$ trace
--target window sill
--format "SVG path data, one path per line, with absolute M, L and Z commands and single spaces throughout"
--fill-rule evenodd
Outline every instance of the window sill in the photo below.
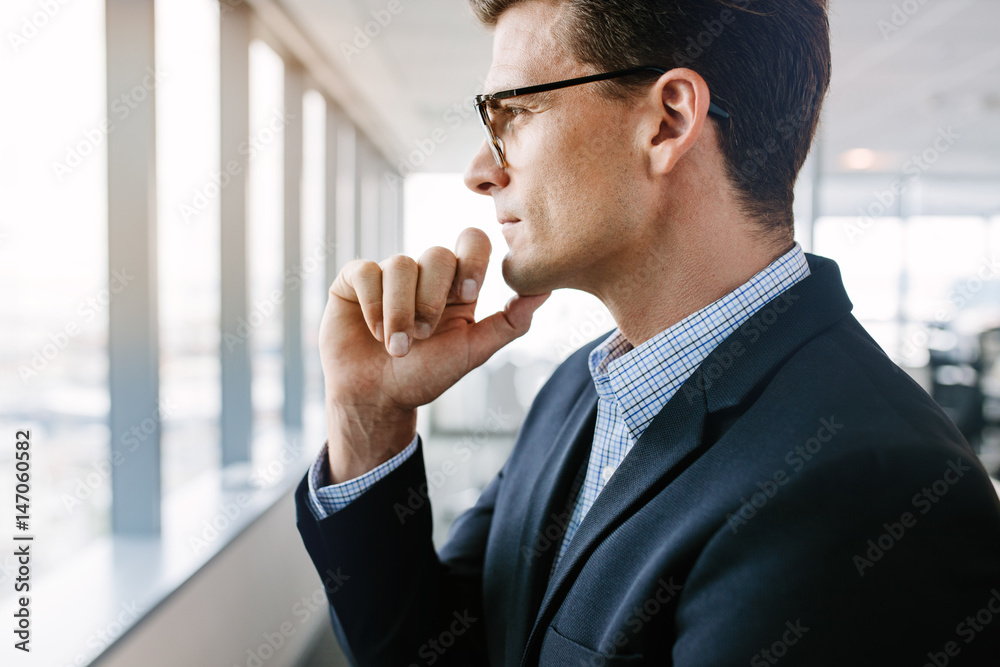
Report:
M 163 500 L 162 529 L 160 536 L 112 536 L 95 540 L 79 553 L 31 582 L 30 598 L 31 628 L 30 654 L 23 654 L 9 642 L 0 655 L 25 656 L 3 664 L 39 664 L 81 667 L 92 664 L 135 629 L 283 497 L 294 490 L 315 457 L 315 439 L 305 439 L 304 451 L 291 461 L 282 465 L 282 475 L 269 485 L 263 487 L 250 464 L 240 464 L 203 474 Z M 8 619 L 9 633 L 18 596 L 11 586 L 0 593 L 0 615 Z M 45 549 L 44 530 L 32 544 L 34 549 Z

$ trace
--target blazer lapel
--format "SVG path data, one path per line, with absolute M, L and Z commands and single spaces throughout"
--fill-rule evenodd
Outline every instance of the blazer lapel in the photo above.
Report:
M 540 638 L 590 552 L 621 522 L 634 512 L 673 478 L 672 471 L 678 472 L 686 467 L 680 464 L 700 446 L 706 410 L 704 394 L 699 394 L 691 406 L 678 392 L 648 426 L 599 495 L 572 538 L 549 583 L 523 656 L 522 665 L 534 664 L 533 649 L 537 649 Z
M 592 382 L 587 382 L 554 441 L 554 445 L 540 463 L 530 494 L 526 494 L 525 520 L 522 525 L 516 547 L 516 553 L 510 553 L 512 578 L 496 584 L 503 587 L 511 587 L 512 615 L 506 621 L 505 655 L 510 659 L 522 654 L 542 597 L 553 559 L 559 548 L 562 534 L 569 517 L 565 512 L 569 492 L 576 475 L 587 460 L 592 445 L 597 409 L 597 394 Z

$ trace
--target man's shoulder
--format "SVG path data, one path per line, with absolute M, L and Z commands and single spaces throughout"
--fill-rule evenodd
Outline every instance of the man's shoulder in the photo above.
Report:
M 996 534 L 1000 526 L 1000 507 L 995 489 L 976 453 L 941 407 L 868 336 L 852 316 L 816 336 L 789 356 L 763 385 L 750 406 L 706 455 L 705 466 L 727 482 L 717 487 L 720 501 L 737 507 L 722 524 L 722 534 L 742 535 L 750 524 L 763 535 L 784 535 L 797 525 L 815 540 L 841 541 L 867 534 L 904 513 L 920 518 L 928 541 L 940 526 L 965 521 Z M 758 514 L 770 519 L 749 521 Z
M 792 354 L 780 368 L 774 378 L 785 391 L 786 400 L 807 404 L 837 405 L 843 411 L 866 419 L 870 427 L 893 428 L 908 428 L 912 434 L 932 434 L 949 439 L 964 441 L 960 433 L 942 409 L 927 392 L 908 372 L 889 357 L 853 316 L 849 316 L 812 339 Z
M 868 335 L 852 316 L 821 333 L 790 355 L 761 387 L 755 399 L 732 428 L 731 437 L 719 443 L 735 459 L 742 460 L 752 482 L 771 479 L 776 470 L 787 476 L 787 487 L 809 494 L 818 490 L 848 490 L 868 503 L 911 495 L 957 466 L 971 471 L 972 485 L 987 489 L 986 475 L 972 448 L 946 413 L 906 371 L 894 363 Z M 786 491 L 787 498 L 797 493 Z

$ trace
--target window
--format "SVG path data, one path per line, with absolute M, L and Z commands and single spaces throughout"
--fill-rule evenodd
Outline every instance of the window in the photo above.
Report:
M 219 13 L 212 0 L 181 0 L 156 3 L 156 65 L 163 73 L 163 83 L 157 88 L 157 176 L 159 260 L 160 394 L 162 490 L 165 495 L 206 470 L 219 468 L 219 323 L 219 195 L 232 176 L 219 173 Z
M 18 428 L 31 428 L 33 487 L 30 530 L 52 536 L 33 561 L 32 575 L 41 574 L 91 540 L 109 531 L 111 493 L 109 456 L 107 322 L 108 305 L 122 289 L 128 289 L 128 267 L 122 267 L 122 281 L 108 282 L 106 140 L 117 118 L 107 111 L 103 1 L 82 0 L 61 6 L 46 20 L 35 2 L 5 3 L 4 14 L 11 32 L 6 35 L 0 69 L 0 89 L 17 92 L 0 107 L 0 217 L 0 282 L 10 287 L 0 301 L 0 430 L 10 438 Z M 0 556 L 0 581 L 6 581 L 15 564 L 12 556 Z M 0 468 L 12 471 L 12 447 L 0 447 Z M 11 587 L 3 584 L 0 595 L 10 594 Z
M 248 170 L 247 211 L 249 306 L 248 325 L 249 335 L 245 340 L 251 349 L 254 459 L 270 458 L 274 453 L 261 451 L 260 446 L 272 447 L 281 440 L 281 411 L 283 398 L 282 377 L 282 302 L 274 293 L 282 294 L 283 285 L 283 156 L 284 139 L 283 64 L 281 58 L 264 42 L 257 40 L 250 45 L 250 136 L 247 159 L 249 163 Z

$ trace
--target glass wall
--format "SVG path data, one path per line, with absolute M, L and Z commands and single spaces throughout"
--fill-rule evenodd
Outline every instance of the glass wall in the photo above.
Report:
M 250 44 L 250 138 L 247 153 L 248 166 L 247 215 L 249 295 L 248 336 L 237 333 L 233 344 L 250 345 L 253 374 L 252 394 L 253 406 L 253 436 L 255 444 L 272 446 L 275 439 L 280 441 L 282 400 L 282 299 L 274 295 L 283 291 L 283 160 L 285 117 L 283 95 L 284 76 L 282 59 L 264 42 L 256 40 Z M 253 458 L 265 455 L 258 449 Z
M 9 94 L 0 117 L 0 282 L 8 287 L 0 304 L 0 426 L 9 434 L 30 428 L 33 444 L 32 528 L 47 544 L 33 559 L 32 575 L 43 577 L 60 562 L 111 535 L 111 509 L 135 501 L 126 494 L 113 498 L 111 476 L 147 475 L 151 470 L 123 465 L 140 445 L 161 445 L 155 469 L 162 495 L 179 493 L 220 472 L 220 361 L 221 253 L 228 241 L 220 233 L 221 199 L 238 175 L 220 173 L 222 129 L 234 119 L 221 119 L 221 18 L 246 25 L 249 131 L 241 153 L 247 163 L 247 332 L 229 337 L 250 349 L 253 440 L 250 463 L 267 473 L 260 481 L 272 484 L 292 469 L 287 465 L 271 466 L 289 441 L 318 451 L 325 433 L 317 334 L 327 295 L 327 277 L 362 237 L 384 250 L 399 250 L 381 231 L 398 229 L 398 203 L 380 201 L 378 188 L 365 188 L 367 228 L 355 209 L 356 182 L 377 183 L 388 160 L 347 113 L 327 114 L 327 90 L 278 36 L 261 29 L 250 7 L 211 0 L 156 2 L 153 34 L 135 36 L 155 45 L 155 64 L 120 99 L 109 100 L 105 1 L 87 0 L 53 4 L 54 12 L 44 13 L 34 0 L 5 2 L 0 18 L 10 29 L 0 54 L 0 86 Z M 149 110 L 155 113 L 155 201 L 149 222 L 155 219 L 156 292 L 147 296 L 158 321 L 159 405 L 146 414 L 124 416 L 135 427 L 120 433 L 109 432 L 109 417 L 114 398 L 109 390 L 109 307 L 124 290 L 134 289 L 132 266 L 109 266 L 109 190 L 108 137 L 138 109 Z M 285 392 L 282 329 L 287 299 L 302 299 L 301 335 L 305 375 L 305 433 L 286 433 L 282 415 Z M 284 68 L 298 67 L 307 83 L 302 112 L 301 180 L 292 194 L 284 193 L 284 131 L 291 119 L 284 109 Z M 284 266 L 286 196 L 301 197 L 301 259 L 295 267 Z M 327 136 L 343 137 L 343 153 L 327 160 Z M 0 584 L 12 575 L 14 558 L 0 555 Z M 11 469 L 13 449 L 0 447 L 0 468 Z M 336 232 L 343 230 L 346 251 L 338 256 Z M 362 145 L 363 158 L 355 159 L 354 138 Z M 327 176 L 328 161 L 338 171 Z
M 0 112 L 0 281 L 6 288 L 0 303 L 0 432 L 10 439 L 17 429 L 31 429 L 33 486 L 31 531 L 55 537 L 34 557 L 32 575 L 42 574 L 89 541 L 109 532 L 111 495 L 108 414 L 108 307 L 116 295 L 129 288 L 129 266 L 113 267 L 117 272 L 109 281 L 107 228 L 107 138 L 130 105 L 148 104 L 147 87 L 109 110 L 106 105 L 105 30 L 104 3 L 100 0 L 83 0 L 60 6 L 54 15 L 40 14 L 37 2 L 19 0 L 3 4 L 4 25 L 11 28 L 0 51 L 0 89 L 7 91 Z M 0 583 L 6 582 L 16 566 L 12 555 L 0 556 Z M 13 470 L 13 447 L 0 447 L 0 470 Z M 0 595 L 9 594 L 13 587 L 2 584 Z
M 157 89 L 157 152 L 158 226 L 160 277 L 160 386 L 161 450 L 164 494 L 171 492 L 207 470 L 218 469 L 220 462 L 218 447 L 220 406 L 218 346 L 220 253 L 219 248 L 219 197 L 231 177 L 220 172 L 219 101 L 219 13 L 214 0 L 182 0 L 156 3 L 156 65 L 163 73 L 163 82 Z

